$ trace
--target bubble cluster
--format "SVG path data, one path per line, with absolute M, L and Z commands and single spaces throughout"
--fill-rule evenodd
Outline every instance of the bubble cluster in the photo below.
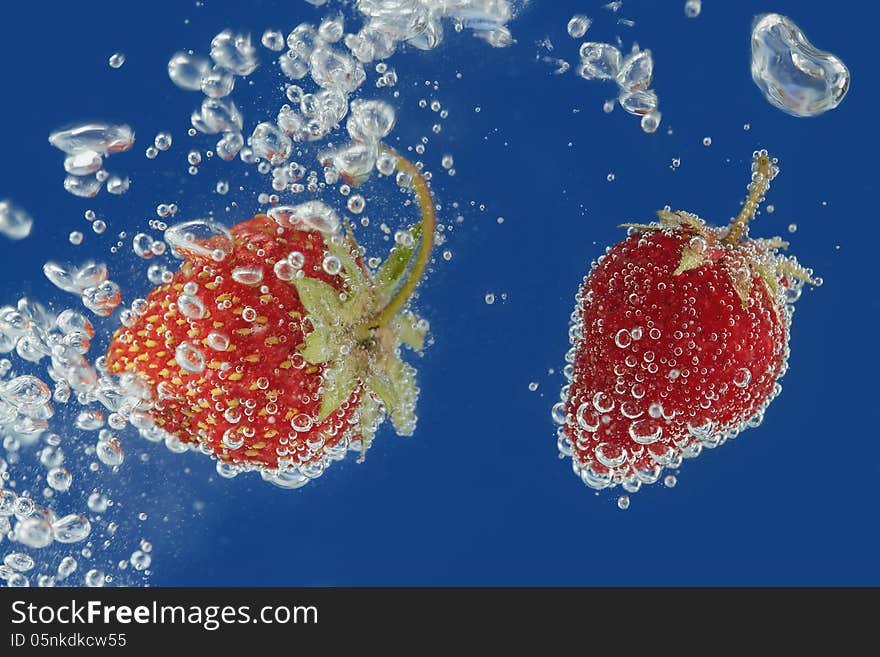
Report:
M 587 41 L 581 44 L 579 51 L 580 60 L 577 69 L 578 76 L 587 80 L 609 80 L 617 83 L 617 102 L 628 113 L 641 117 L 641 127 L 647 133 L 654 133 L 660 125 L 661 119 L 656 92 L 650 89 L 653 76 L 653 57 L 650 50 L 642 50 L 634 43 L 629 54 L 624 56 L 617 46 L 608 43 Z
M 287 403 L 303 411 L 291 417 L 279 413 L 279 388 L 258 376 L 254 390 L 221 396 L 194 383 L 191 396 L 175 381 L 195 382 L 215 371 L 234 384 L 253 360 L 234 361 L 232 355 L 244 350 L 244 332 L 264 328 L 274 291 L 306 276 L 341 281 L 346 274 L 346 256 L 338 251 L 343 225 L 339 212 L 321 200 L 292 203 L 285 194 L 317 194 L 338 183 L 348 220 L 353 216 L 366 228 L 373 207 L 353 186 L 378 172 L 409 191 L 414 175 L 397 171 L 397 156 L 379 149 L 394 131 L 398 110 L 391 103 L 400 80 L 385 60 L 398 49 L 435 49 L 443 41 L 444 30 L 468 30 L 494 47 L 503 47 L 513 42 L 507 23 L 514 17 L 507 0 L 362 0 L 353 6 L 363 20 L 348 21 L 336 13 L 286 32 L 264 31 L 258 43 L 242 32 L 223 30 L 212 39 L 207 54 L 180 50 L 167 61 L 168 79 L 179 89 L 196 93 L 187 134 L 195 140 L 207 140 L 180 148 L 186 139 L 168 132 L 153 133 L 144 155 L 157 163 L 176 158 L 172 145 L 193 175 L 212 161 L 222 164 L 237 158 L 260 174 L 258 184 L 272 185 L 271 193 L 254 194 L 265 208 L 272 230 L 309 234 L 311 248 L 291 248 L 271 257 L 253 244 L 261 266 L 229 266 L 233 232 L 211 214 L 195 215 L 181 201 L 182 217 L 168 195 L 153 200 L 144 226 L 128 227 L 111 250 L 128 245 L 136 263 L 145 265 L 146 281 L 168 293 L 162 313 L 154 316 L 151 296 L 126 296 L 103 261 L 44 262 L 45 278 L 83 304 L 77 310 L 59 302 L 49 308 L 30 299 L 0 307 L 0 429 L 4 437 L 0 461 L 0 536 L 7 537 L 0 579 L 10 586 L 103 585 L 132 580 L 121 578 L 122 570 L 149 576 L 154 556 L 148 541 L 127 549 L 121 563 L 104 558 L 119 526 L 120 514 L 140 511 L 115 504 L 103 478 L 146 460 L 147 454 L 133 455 L 124 431 L 163 445 L 172 452 L 206 451 L 209 446 L 224 456 L 217 458 L 217 474 L 226 479 L 246 470 L 259 469 L 262 479 L 285 488 L 299 488 L 351 451 L 363 454 L 387 410 L 377 398 L 360 391 L 323 422 L 316 413 L 323 387 L 305 392 L 303 398 Z M 64 188 L 73 195 L 90 199 L 105 189 L 111 195 L 124 194 L 132 183 L 129 177 L 105 169 L 109 157 L 132 149 L 135 131 L 127 124 L 87 122 L 50 133 L 49 142 L 64 153 Z M 119 319 L 121 333 L 134 325 L 157 332 L 170 317 L 192 329 L 221 309 L 235 308 L 237 325 L 212 328 L 170 345 L 166 359 L 177 375 L 148 383 L 130 369 L 111 371 L 109 356 L 89 354 Z M 158 425 L 154 419 L 161 409 L 190 401 L 210 405 L 218 422 L 229 428 L 214 441 L 189 441 Z M 261 66 L 276 68 L 286 80 L 280 101 L 265 115 L 246 116 L 234 95 Z M 255 413 L 274 418 L 287 437 L 286 452 L 265 453 L 273 468 L 247 468 L 231 456 L 264 449 L 250 425 Z M 33 223 L 26 212 L 6 201 L 0 203 L 0 232 L 12 238 L 26 237 Z M 240 286 L 258 296 L 249 304 L 211 293 L 218 284 L 215 268 L 229 267 L 227 285 Z M 292 341 L 291 317 L 272 327 L 263 349 Z M 402 435 L 413 433 L 415 398 L 399 400 L 406 420 L 391 418 Z M 175 270 L 197 260 L 204 275 L 175 290 Z M 415 244 L 411 232 L 381 225 L 398 250 Z M 109 215 L 85 212 L 93 233 L 108 233 Z M 400 329 L 423 335 L 428 324 L 406 315 Z M 284 364 L 292 373 L 310 367 L 298 352 Z M 212 177 L 213 190 L 228 195 L 242 188 Z M 434 134 L 449 112 L 435 99 L 430 108 L 437 113 Z M 368 79 L 387 99 L 361 97 Z M 69 231 L 70 244 L 84 241 L 82 230 Z M 114 68 L 122 66 L 125 56 L 117 52 L 109 61 Z M 414 382 L 414 371 L 403 363 L 401 377 Z M 21 475 L 30 459 L 38 473 Z M 370 267 L 382 265 L 381 258 L 364 258 Z M 333 380 L 332 371 L 315 384 L 324 386 Z M 305 320 L 297 329 L 301 334 L 312 329 Z M 453 173 L 451 155 L 442 166 Z M 427 137 L 417 146 L 424 155 Z
M 118 125 L 103 123 L 86 123 L 69 128 L 52 132 L 49 137 L 49 143 L 65 153 L 64 168 L 68 174 L 64 181 L 64 189 L 75 196 L 90 198 L 96 196 L 108 180 L 121 180 L 118 176 L 112 177 L 102 168 L 104 160 L 111 155 L 131 149 L 135 141 L 134 133 L 128 125 Z M 118 183 L 112 186 L 108 181 L 108 190 L 112 193 L 124 193 L 128 187 L 127 181 L 123 188 Z

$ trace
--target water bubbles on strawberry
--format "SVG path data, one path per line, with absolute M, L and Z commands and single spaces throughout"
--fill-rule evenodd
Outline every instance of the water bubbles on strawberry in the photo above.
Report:
M 252 286 L 257 285 L 263 280 L 263 272 L 261 268 L 257 267 L 236 267 L 232 272 L 232 277 L 235 281 L 244 285 L 248 285 Z
M 754 175 L 742 211 L 729 228 L 714 229 L 693 214 L 660 210 L 660 222 L 648 225 L 631 224 L 629 236 L 598 259 L 579 292 L 570 332 L 573 349 L 565 358 L 571 362 L 570 383 L 562 390 L 563 408 L 552 408 L 553 419 L 561 424 L 560 453 L 571 456 L 574 470 L 587 485 L 597 489 L 620 485 L 629 493 L 658 480 L 664 467 L 677 467 L 683 458 L 696 458 L 704 447 L 717 447 L 744 429 L 757 426 L 780 388 L 775 380 L 784 374 L 790 316 L 785 289 L 820 283 L 790 257 L 777 254 L 779 240 L 748 240 L 743 235 L 778 168 L 764 150 L 755 153 Z M 628 453 L 625 463 L 616 463 L 622 448 Z M 779 284 L 783 275 L 792 279 L 791 285 Z M 633 312 L 640 318 L 639 326 L 632 325 Z
M 752 376 L 751 371 L 747 368 L 744 367 L 737 370 L 734 375 L 733 382 L 735 386 L 742 388 L 746 388 L 749 384 L 751 380 Z
M 188 342 L 183 341 L 177 346 L 175 352 L 175 359 L 180 367 L 187 372 L 198 373 L 205 369 L 205 359 L 204 355 L 199 349 Z

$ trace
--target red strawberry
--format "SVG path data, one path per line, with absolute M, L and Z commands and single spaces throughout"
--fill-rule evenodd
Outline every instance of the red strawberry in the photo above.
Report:
M 779 239 L 747 239 L 747 227 L 778 169 L 765 151 L 755 152 L 749 195 L 739 216 L 728 228 L 709 227 L 697 216 L 684 212 L 659 211 L 660 223 L 628 226 L 633 232 L 598 259 L 580 288 L 570 330 L 572 348 L 566 357 L 568 382 L 553 415 L 560 422 L 559 449 L 571 457 L 574 470 L 588 486 L 598 489 L 620 485 L 628 492 L 636 492 L 643 483 L 655 483 L 665 467 L 679 468 L 683 458 L 697 457 L 703 447 L 715 447 L 761 421 L 764 412 L 781 388 L 777 381 L 786 370 L 793 293 L 805 282 L 819 284 L 795 260 L 777 253 L 787 245 Z
M 400 159 L 398 168 L 411 174 L 425 215 L 424 240 L 408 281 L 397 291 L 415 248 L 398 246 L 373 277 L 363 264 L 353 237 L 341 235 L 331 210 L 318 202 L 270 210 L 228 230 L 211 222 L 193 222 L 169 229 L 166 238 L 186 261 L 170 282 L 155 288 L 112 338 L 107 355 L 107 366 L 113 373 L 135 372 L 152 390 L 151 426 L 140 428 L 151 436 L 171 436 L 218 458 L 218 472 L 230 477 L 241 470 L 257 469 L 271 482 L 288 487 L 301 486 L 350 449 L 366 450 L 386 411 L 400 434 L 411 434 L 415 425 L 415 370 L 400 360 L 401 342 L 420 350 L 427 324 L 402 308 L 425 268 L 431 245 L 434 219 L 426 183 L 407 161 Z M 414 246 L 423 230 L 420 224 L 412 231 Z M 198 231 L 214 234 L 199 240 Z

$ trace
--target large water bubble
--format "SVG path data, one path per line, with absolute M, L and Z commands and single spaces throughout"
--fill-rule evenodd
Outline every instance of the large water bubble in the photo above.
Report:
M 794 116 L 803 117 L 816 116 L 834 108 L 842 101 L 848 90 L 850 81 L 849 71 L 842 61 L 831 53 L 822 51 L 814 47 L 796 24 L 786 17 L 778 14 L 765 14 L 756 20 L 752 31 L 751 42 L 752 57 L 751 68 L 753 80 L 772 105 Z

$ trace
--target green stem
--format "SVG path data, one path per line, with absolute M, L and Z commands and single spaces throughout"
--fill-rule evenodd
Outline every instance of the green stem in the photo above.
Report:
M 765 149 L 754 153 L 752 164 L 752 180 L 748 187 L 748 195 L 739 214 L 730 225 L 727 234 L 721 242 L 727 244 L 736 244 L 742 239 L 748 224 L 754 217 L 760 204 L 769 188 L 771 182 L 778 172 L 778 168 Z
M 382 310 L 371 319 L 367 326 L 372 329 L 386 325 L 400 312 L 417 287 L 428 265 L 434 241 L 436 217 L 432 196 L 427 182 L 418 168 L 390 147 L 382 144 L 379 152 L 390 154 L 397 159 L 396 170 L 411 175 L 417 202 L 420 209 L 422 226 L 420 245 L 409 274 L 404 282 Z

